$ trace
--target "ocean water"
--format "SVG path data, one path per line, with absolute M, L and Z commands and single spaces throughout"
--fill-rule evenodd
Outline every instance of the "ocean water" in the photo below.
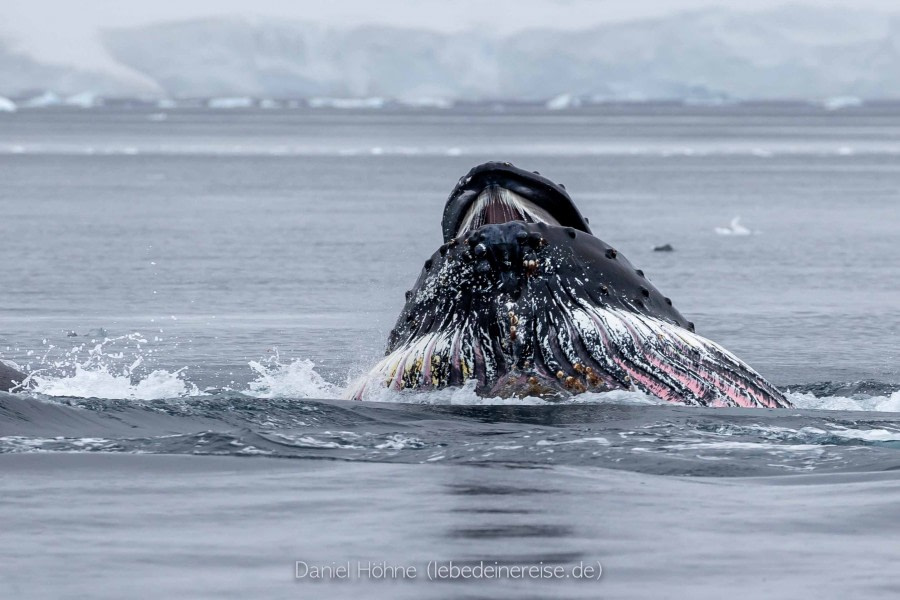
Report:
M 0 397 L 0 508 L 5 520 L 0 581 L 19 597 L 204 597 L 346 597 L 432 597 L 720 597 L 724 585 L 732 597 L 789 597 L 812 590 L 820 597 L 894 597 L 900 460 L 900 216 L 900 105 L 880 104 L 831 111 L 803 104 L 696 107 L 662 105 L 605 105 L 555 113 L 532 107 L 472 106 L 445 110 L 43 109 L 0 115 L 0 287 L 0 356 L 33 372 L 34 391 Z M 589 394 L 565 403 L 479 399 L 468 388 L 425 394 L 383 392 L 362 403 L 341 400 L 343 388 L 377 361 L 409 286 L 439 242 L 442 204 L 459 175 L 484 160 L 508 160 L 565 184 L 598 236 L 621 250 L 709 338 L 721 343 L 785 390 L 796 410 L 680 408 L 634 393 Z M 423 581 L 429 560 L 534 565 L 604 564 L 600 582 L 542 579 L 462 580 L 443 585 Z M 293 577 L 296 559 L 320 564 L 367 560 L 420 567 L 417 581 L 311 581 Z M 38 576 L 54 564 L 62 569 L 52 581 Z M 846 564 L 843 578 L 826 565 Z M 652 251 L 667 242 L 675 252 Z

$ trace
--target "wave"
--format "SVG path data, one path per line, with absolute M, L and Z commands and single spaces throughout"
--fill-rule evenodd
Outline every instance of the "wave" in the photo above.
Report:
M 217 391 L 196 396 L 162 400 L 118 400 L 26 397 L 0 393 L 0 453 L 70 452 L 81 453 L 151 453 L 417 463 L 470 464 L 525 467 L 598 466 L 649 473 L 700 476 L 758 476 L 791 473 L 884 471 L 900 468 L 900 416 L 875 413 L 805 410 L 715 409 L 700 407 L 590 403 L 549 403 L 525 405 L 423 404 L 248 397 L 243 393 Z

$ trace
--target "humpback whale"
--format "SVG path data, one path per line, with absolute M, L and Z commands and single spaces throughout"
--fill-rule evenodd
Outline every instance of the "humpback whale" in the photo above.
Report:
M 782 393 L 729 351 L 696 333 L 693 326 L 655 286 L 616 249 L 597 238 L 563 186 L 537 174 L 506 163 L 491 162 L 477 166 L 459 180 L 445 203 L 442 225 L 444 242 L 426 262 L 388 339 L 386 355 L 371 371 L 348 388 L 348 398 L 362 399 L 370 388 L 430 390 L 463 385 L 474 379 L 475 392 L 481 396 L 563 398 L 588 391 L 635 390 L 675 403 L 710 406 L 790 407 Z

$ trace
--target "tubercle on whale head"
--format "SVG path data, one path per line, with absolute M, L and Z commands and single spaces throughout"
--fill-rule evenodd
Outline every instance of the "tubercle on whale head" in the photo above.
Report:
M 487 224 L 497 224 L 515 220 L 530 222 L 540 222 L 568 227 L 591 234 L 590 227 L 562 185 L 555 183 L 535 172 L 526 171 L 506 162 L 488 162 L 475 167 L 462 177 L 452 191 L 446 203 L 443 214 L 442 227 L 445 243 L 461 234 Z

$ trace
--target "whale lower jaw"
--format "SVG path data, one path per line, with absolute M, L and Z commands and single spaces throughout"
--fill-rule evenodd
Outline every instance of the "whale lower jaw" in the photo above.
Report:
M 472 322 L 462 322 L 453 327 L 412 340 L 389 354 L 347 392 L 350 399 L 363 399 L 370 390 L 386 387 L 393 390 L 433 390 L 462 385 L 474 379 L 476 394 L 486 397 L 537 397 L 547 399 L 563 399 L 580 393 L 619 390 L 639 391 L 667 401 L 692 405 L 777 408 L 788 406 L 781 393 L 743 362 L 718 344 L 670 323 L 644 315 L 618 309 L 582 306 L 553 306 L 547 320 L 541 323 L 530 323 L 517 316 L 516 337 L 532 327 L 532 341 L 521 345 L 534 345 L 531 357 L 516 355 L 514 338 L 498 339 Z

